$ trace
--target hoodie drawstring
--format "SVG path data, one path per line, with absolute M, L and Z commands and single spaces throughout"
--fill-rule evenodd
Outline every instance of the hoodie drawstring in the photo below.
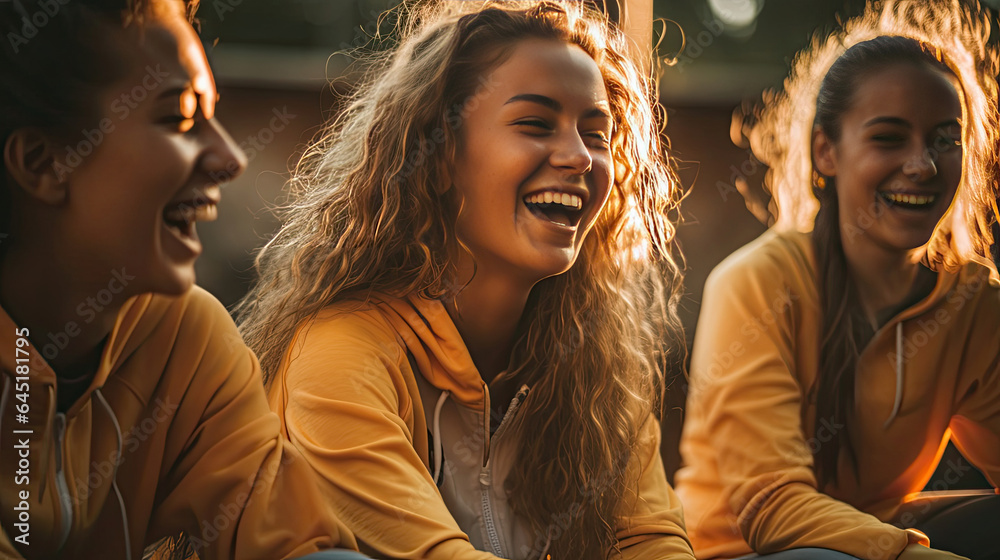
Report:
M 887 428 L 892 421 L 896 418 L 901 406 L 903 391 L 904 359 L 903 352 L 903 329 L 902 320 L 896 324 L 896 361 L 895 365 L 896 381 L 896 389 L 893 409 L 889 417 L 882 427 Z
M 48 384 L 47 389 L 48 400 L 47 407 L 48 414 L 41 441 L 48 442 L 51 436 L 57 412 L 57 407 L 55 391 L 55 386 Z M 49 463 L 52 453 L 50 446 L 44 445 L 42 459 L 40 463 L 42 476 L 42 480 L 39 495 L 39 499 L 44 498 L 48 477 Z
M 435 485 L 440 485 L 439 478 L 441 474 L 444 461 L 443 452 L 443 443 L 441 438 L 440 417 L 443 406 L 445 402 L 450 395 L 450 391 L 443 391 L 438 400 L 435 407 L 433 425 L 434 454 L 435 462 L 433 478 Z
M 131 548 L 127 515 L 124 500 L 116 481 L 118 467 L 121 463 L 123 443 L 120 425 L 113 411 L 103 395 L 100 388 L 94 390 L 94 394 L 107 412 L 115 428 L 115 432 L 117 437 L 117 449 L 112 478 L 112 488 L 117 498 L 120 509 L 124 534 L 124 542 L 126 553 L 126 559 L 131 560 Z

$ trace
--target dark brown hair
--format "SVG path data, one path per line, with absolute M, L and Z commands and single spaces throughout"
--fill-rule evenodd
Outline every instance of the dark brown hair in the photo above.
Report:
M 821 324 L 817 377 L 810 391 L 810 399 L 816 402 L 815 425 L 826 419 L 837 425 L 849 425 L 848 420 L 853 416 L 857 358 L 874 335 L 874 330 L 865 316 L 844 255 L 839 220 L 837 189 L 833 178 L 826 178 L 826 187 L 814 189 L 820 204 L 812 236 L 816 259 L 822 317 Z M 954 76 L 953 70 L 940 59 L 936 49 L 915 39 L 896 36 L 882 36 L 853 45 L 839 57 L 824 77 L 817 96 L 815 123 L 831 141 L 838 142 L 842 133 L 840 118 L 851 107 L 858 85 L 878 70 L 898 64 L 916 64 Z M 833 434 L 832 440 L 819 448 L 815 454 L 814 466 L 820 486 L 837 483 L 838 465 L 841 452 L 847 452 L 856 471 L 857 465 L 848 431 L 840 430 Z
M 25 127 L 36 127 L 58 139 L 71 142 L 88 126 L 92 127 L 99 117 L 98 95 L 127 72 L 119 46 L 107 32 L 108 26 L 125 28 L 138 25 L 155 3 L 175 1 L 183 5 L 190 19 L 198 7 L 198 0 L 12 0 L 0 2 L 0 33 L 4 39 L 0 52 L 0 147 L 4 147 L 12 132 Z M 11 232 L 11 199 L 4 161 L 0 156 L 0 233 Z

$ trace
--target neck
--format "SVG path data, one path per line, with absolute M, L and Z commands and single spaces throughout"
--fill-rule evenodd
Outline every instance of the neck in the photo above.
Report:
M 0 261 L 0 304 L 17 325 L 29 329 L 31 342 L 44 357 L 53 370 L 63 377 L 76 377 L 89 370 L 95 372 L 102 351 L 104 341 L 112 329 L 118 312 L 126 298 L 119 296 L 108 306 L 101 305 L 95 298 L 103 287 L 69 275 L 58 266 L 59 258 L 38 258 L 49 254 L 43 251 L 11 245 Z
M 459 332 L 482 378 L 489 383 L 508 366 L 515 339 L 517 328 L 524 310 L 531 286 L 518 283 L 504 277 L 485 273 L 481 268 L 474 278 L 454 298 L 447 298 L 444 304 Z
M 881 311 L 898 305 L 910 295 L 914 288 L 921 265 L 913 260 L 910 251 L 891 250 L 863 240 L 852 242 L 844 241 L 843 246 L 844 252 L 851 275 L 857 287 L 859 296 L 867 314 L 873 318 Z

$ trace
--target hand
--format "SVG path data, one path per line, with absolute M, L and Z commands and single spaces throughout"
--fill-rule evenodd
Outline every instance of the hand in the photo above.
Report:
M 897 560 L 970 560 L 966 558 L 944 551 L 931 548 L 915 543 L 907 546 L 901 554 L 897 558 Z

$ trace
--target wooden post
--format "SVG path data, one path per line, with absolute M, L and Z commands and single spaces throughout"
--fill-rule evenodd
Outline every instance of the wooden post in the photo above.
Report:
M 632 44 L 632 54 L 633 58 L 645 72 L 651 72 L 652 25 L 653 27 L 653 0 L 589 0 L 597 9 L 607 14 L 612 21 L 618 24 Z

